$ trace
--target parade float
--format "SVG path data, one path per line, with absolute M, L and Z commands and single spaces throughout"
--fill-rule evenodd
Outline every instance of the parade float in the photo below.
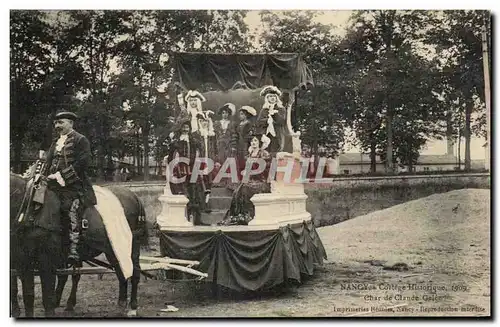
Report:
M 187 216 L 186 207 L 189 201 L 186 195 L 173 192 L 169 180 L 168 157 L 165 161 L 167 179 L 163 194 L 159 198 L 163 208 L 157 218 L 162 256 L 199 262 L 198 269 L 209 274 L 205 281 L 237 291 L 258 291 L 291 281 L 301 282 L 305 275 L 312 275 L 316 265 L 321 265 L 326 257 L 325 251 L 313 224 L 311 215 L 306 209 L 307 196 L 304 191 L 300 133 L 293 128 L 293 110 L 298 90 L 313 87 L 313 81 L 310 71 L 300 55 L 293 53 L 271 54 L 223 54 L 201 53 L 174 53 L 175 82 L 181 91 L 199 90 L 208 85 L 218 90 L 203 92 L 204 108 L 212 110 L 230 102 L 238 108 L 247 104 L 260 111 L 264 101 L 258 96 L 263 87 L 270 85 L 277 87 L 281 92 L 286 115 L 284 146 L 275 155 L 278 171 L 270 182 L 270 192 L 256 194 L 250 198 L 255 208 L 255 216 L 245 225 L 220 226 L 216 224 L 221 212 L 228 209 L 232 191 L 230 187 L 214 187 L 211 199 L 215 207 L 213 212 L 205 215 L 205 225 L 196 225 Z

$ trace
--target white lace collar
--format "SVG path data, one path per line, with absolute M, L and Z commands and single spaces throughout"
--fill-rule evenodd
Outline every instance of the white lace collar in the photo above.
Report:
M 56 151 L 61 151 L 65 144 L 66 140 L 71 132 L 60 136 L 56 143 Z

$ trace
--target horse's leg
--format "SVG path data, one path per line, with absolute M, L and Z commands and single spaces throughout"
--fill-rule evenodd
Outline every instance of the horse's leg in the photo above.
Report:
M 23 299 L 25 310 L 25 317 L 33 317 L 34 315 L 34 276 L 33 271 L 24 270 L 21 274 L 22 289 L 23 295 Z
M 140 253 L 140 246 L 136 240 L 133 240 L 132 253 L 132 261 L 134 266 L 133 269 L 133 274 L 131 278 L 131 290 L 130 307 L 130 311 L 128 312 L 128 316 L 137 316 L 137 306 L 138 308 L 137 297 L 138 285 L 140 281 L 140 271 L 141 271 L 139 259 Z
M 35 249 L 36 249 L 33 243 L 34 235 L 25 232 L 22 236 L 24 240 L 23 245 L 19 250 L 16 267 L 18 275 L 21 281 L 22 287 L 22 294 L 25 313 L 25 317 L 34 317 L 34 273 Z
M 78 285 L 81 277 L 79 274 L 76 274 L 72 275 L 72 286 L 69 298 L 68 299 L 65 311 L 74 311 L 74 308 L 76 304 L 76 296 L 78 288 Z
M 11 313 L 12 317 L 16 318 L 20 316 L 20 309 L 18 299 L 18 279 L 16 275 L 15 274 L 11 274 L 10 278 L 11 290 Z
M 128 281 L 123 278 L 124 277 L 118 276 L 118 272 L 117 275 L 117 276 L 119 280 L 119 294 L 118 305 L 122 308 L 126 308 L 127 306 L 127 297 Z
M 51 317 L 55 315 L 55 295 L 56 277 L 56 273 L 51 269 L 45 269 L 42 271 L 40 271 L 40 276 L 42 291 L 42 299 L 46 317 Z
M 40 248 L 38 259 L 42 292 L 42 299 L 46 317 L 50 317 L 55 315 L 56 301 L 56 288 L 57 268 L 61 266 L 60 254 L 61 248 L 61 241 L 59 233 L 55 232 L 49 232 L 44 238 L 45 243 L 43 247 Z
M 56 296 L 56 300 L 55 302 L 56 308 L 60 306 L 61 301 L 63 292 L 68 279 L 68 275 L 60 275 L 57 277 Z
M 127 306 L 127 291 L 128 283 L 127 279 L 125 279 L 120 267 L 120 266 L 116 258 L 113 254 L 109 255 L 110 254 L 106 254 L 106 257 L 109 263 L 112 267 L 114 267 L 119 283 L 119 291 L 118 306 L 124 310 Z

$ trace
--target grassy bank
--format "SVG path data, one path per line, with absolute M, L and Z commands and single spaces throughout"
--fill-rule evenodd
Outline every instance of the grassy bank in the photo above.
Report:
M 316 226 L 327 226 L 335 224 L 348 219 L 397 205 L 406 202 L 438 193 L 444 193 L 453 190 L 468 188 L 490 189 L 489 180 L 483 179 L 467 179 L 441 178 L 436 179 L 427 180 L 412 185 L 403 181 L 384 185 L 372 184 L 361 184 L 354 183 L 348 186 L 337 187 L 333 186 L 326 188 L 310 188 L 305 191 L 308 196 L 306 207 L 308 212 L 312 214 L 314 222 Z

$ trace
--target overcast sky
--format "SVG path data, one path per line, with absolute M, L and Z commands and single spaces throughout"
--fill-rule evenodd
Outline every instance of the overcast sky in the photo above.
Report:
M 330 24 L 335 27 L 335 32 L 340 35 L 344 35 L 344 29 L 349 18 L 353 11 L 349 10 L 328 10 L 323 12 L 323 14 L 317 16 L 314 20 L 319 23 L 326 24 Z M 249 27 L 250 31 L 257 31 L 259 35 L 263 28 L 259 14 L 260 11 L 249 11 L 245 20 Z

